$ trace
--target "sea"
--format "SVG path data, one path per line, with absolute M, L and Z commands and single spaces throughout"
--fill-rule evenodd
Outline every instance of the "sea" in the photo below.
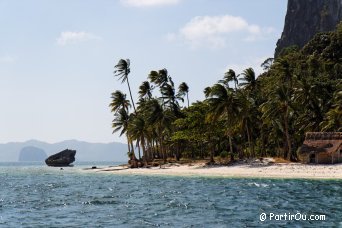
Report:
M 41 163 L 21 163 L 0 163 L 0 227 L 265 227 L 342 227 L 342 180 L 259 179 L 255 178 L 229 178 L 185 176 L 152 176 L 87 172 L 82 170 L 93 166 L 104 167 L 111 165 L 118 165 L 118 163 L 77 163 L 72 167 L 63 168 L 49 167 Z

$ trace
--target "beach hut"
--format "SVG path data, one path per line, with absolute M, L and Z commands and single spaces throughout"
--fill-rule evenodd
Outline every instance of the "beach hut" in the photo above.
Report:
M 333 164 L 342 162 L 342 132 L 307 132 L 306 135 L 305 140 L 299 151 L 299 155 L 300 159 L 303 163 L 326 164 Z

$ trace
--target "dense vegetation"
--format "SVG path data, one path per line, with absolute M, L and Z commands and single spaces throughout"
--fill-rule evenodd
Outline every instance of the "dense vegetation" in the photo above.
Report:
M 181 83 L 177 88 L 167 70 L 151 71 L 148 76 L 148 80 L 143 82 L 139 88 L 139 101 L 135 104 L 133 100 L 128 79 L 130 71 L 130 61 L 121 59 L 116 66 L 114 74 L 120 78 L 123 83 L 127 82 L 130 94 L 130 102 L 125 93 L 118 91 L 113 92 L 110 106 L 114 115 L 113 126 L 114 132 L 118 131 L 127 137 L 128 147 L 128 153 L 132 161 L 137 159 L 133 149 L 137 148 L 138 159 L 146 163 L 156 158 L 167 160 L 167 158 L 209 158 L 214 163 L 214 157 L 219 155 L 223 157 L 229 156 L 230 160 L 261 156 L 277 156 L 294 161 L 298 160 L 297 151 L 303 140 L 306 132 L 315 131 L 341 131 L 342 107 L 342 22 L 334 32 L 317 34 L 301 51 L 295 47 L 284 49 L 276 59 L 267 59 L 262 65 L 264 73 L 257 77 L 253 69 L 249 68 L 238 74 L 232 69 L 225 73 L 222 79 L 215 84 L 204 89 L 206 100 L 189 103 L 189 88 L 185 82 Z M 184 107 L 179 104 L 184 101 Z

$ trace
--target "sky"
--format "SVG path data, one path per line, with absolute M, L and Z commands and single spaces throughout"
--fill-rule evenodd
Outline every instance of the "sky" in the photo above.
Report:
M 113 76 L 114 66 L 120 59 L 131 59 L 131 72 L 129 76 L 134 99 L 136 100 L 139 85 L 146 80 L 150 71 L 166 68 L 177 86 L 184 81 L 189 85 L 190 90 L 189 94 L 190 102 L 204 99 L 203 90 L 220 80 L 228 69 L 233 69 L 238 73 L 251 66 L 257 73 L 261 73 L 260 64 L 266 59 L 273 56 L 276 43 L 280 37 L 284 24 L 287 1 L 283 0 L 119 0 L 0 0 L 0 143 L 21 142 L 32 139 L 53 143 L 70 139 L 92 142 L 125 142 L 125 137 L 120 138 L 118 134 L 112 134 L 111 124 L 113 117 L 109 107 L 111 93 L 116 90 L 128 93 L 127 85 L 120 82 Z

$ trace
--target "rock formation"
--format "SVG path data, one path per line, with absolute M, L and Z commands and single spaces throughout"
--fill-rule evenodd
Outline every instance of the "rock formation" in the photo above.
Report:
M 75 161 L 76 150 L 72 150 L 66 149 L 56 154 L 52 155 L 45 160 L 45 163 L 49 166 L 68 166 Z
M 334 30 L 339 22 L 342 20 L 342 0 L 288 0 L 287 13 L 285 19 L 285 23 L 281 38 L 278 40 L 277 45 L 275 52 L 275 58 L 283 48 L 295 45 L 300 48 L 304 46 L 314 35 L 320 32 L 325 32 Z
M 47 155 L 44 150 L 41 149 L 36 147 L 31 146 L 27 146 L 27 147 L 22 148 L 19 155 L 19 159 L 17 159 L 21 162 L 39 161 L 44 161 L 47 157 Z

